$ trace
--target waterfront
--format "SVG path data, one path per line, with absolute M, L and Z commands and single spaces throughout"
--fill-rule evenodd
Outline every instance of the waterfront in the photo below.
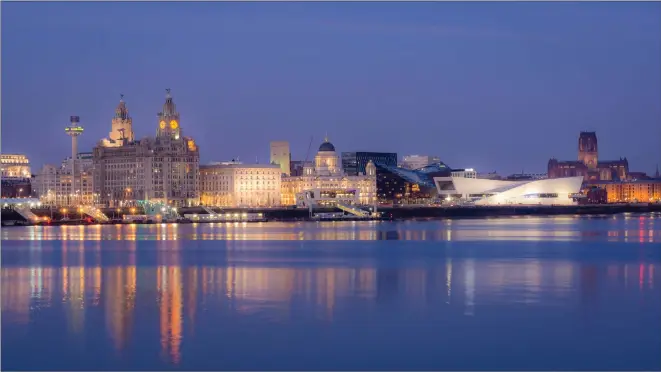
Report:
M 387 222 L 214 223 L 177 225 L 33 226 L 2 229 L 2 366 L 8 370 L 281 369 L 464 369 L 488 369 L 657 370 L 661 368 L 661 248 L 661 214 L 625 214 L 609 216 L 553 217 L 517 217 L 493 219 Z

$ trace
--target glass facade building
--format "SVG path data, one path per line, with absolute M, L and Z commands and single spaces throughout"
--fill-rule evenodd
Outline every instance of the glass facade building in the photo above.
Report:
M 342 162 L 342 167 L 345 173 L 350 176 L 355 176 L 365 174 L 366 170 L 366 165 L 371 161 L 376 164 L 382 164 L 386 166 L 397 167 L 397 153 L 362 152 L 342 152 L 341 160 Z
M 395 166 L 391 166 L 380 163 L 375 163 L 376 167 L 377 181 L 377 196 L 380 202 L 384 203 L 403 204 L 412 204 L 429 203 L 438 197 L 438 193 L 433 178 L 436 177 L 449 177 L 453 170 L 443 163 L 439 162 L 416 170 L 411 170 Z

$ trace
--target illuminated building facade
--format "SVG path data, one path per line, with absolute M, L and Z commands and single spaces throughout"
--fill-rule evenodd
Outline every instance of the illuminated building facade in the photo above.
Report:
M 581 132 L 579 136 L 578 147 L 578 161 L 560 161 L 554 158 L 550 159 L 548 163 L 548 178 L 556 178 L 582 176 L 585 181 L 599 181 L 625 180 L 629 179 L 629 172 L 628 161 L 625 157 L 618 160 L 606 161 L 599 161 L 598 154 L 598 146 L 596 132 Z
M 162 112 L 158 113 L 157 136 L 130 142 L 126 139 L 121 146 L 112 145 L 107 147 L 108 141 L 102 140 L 94 149 L 94 182 L 95 192 L 100 195 L 101 204 L 111 206 L 119 206 L 138 200 L 146 200 L 163 203 L 177 207 L 199 205 L 199 150 L 193 138 L 182 136 L 179 115 L 168 88 Z M 125 104 L 121 102 L 115 114 L 123 117 L 129 118 Z
M 201 204 L 207 206 L 230 207 L 271 207 L 280 206 L 282 166 L 275 164 L 243 164 L 236 162 L 229 162 L 200 166 L 200 182 Z
M 458 177 L 451 177 L 449 181 L 444 177 L 434 177 L 438 192 L 441 197 L 452 198 L 457 197 L 472 201 L 477 205 L 572 205 L 576 204 L 574 197 L 580 193 L 583 179 L 581 176 L 539 180 L 529 180 L 513 181 Z
M 31 177 L 31 172 L 29 160 L 26 155 L 18 154 L 2 154 L 0 157 L 1 174 L 2 179 L 23 179 Z
M 384 164 L 388 166 L 397 166 L 397 153 L 360 152 L 342 152 L 342 167 L 345 173 L 350 176 L 355 176 L 366 173 L 366 166 L 370 161 L 376 164 Z
M 606 190 L 607 200 L 610 203 L 640 202 L 657 202 L 661 201 L 661 179 L 651 179 L 649 180 L 638 180 L 618 182 L 610 181 L 601 181 L 592 183 L 590 184 Z
M 33 186 L 34 191 L 44 205 L 62 206 L 85 205 L 97 205 L 99 200 L 99 195 L 94 192 L 94 180 L 92 167 L 77 169 L 76 180 L 75 185 L 72 181 L 72 177 L 71 167 L 58 166 L 47 164 L 42 167 L 34 179 Z
M 1 196 L 7 198 L 26 197 L 31 195 L 32 191 L 31 178 L 31 171 L 29 161 L 25 155 L 19 154 L 2 154 L 0 157 L 0 164 L 2 176 L 1 179 Z
M 320 146 L 314 161 L 314 165 L 310 164 L 305 165 L 301 176 L 282 177 L 282 205 L 296 205 L 301 199 L 302 194 L 306 192 L 321 195 L 321 193 L 329 197 L 324 198 L 323 204 L 331 205 L 336 202 L 331 195 L 353 195 L 352 197 L 338 202 L 346 202 L 353 201 L 352 204 L 372 205 L 376 200 L 376 172 L 373 162 L 366 166 L 366 174 L 350 176 L 343 172 L 339 158 L 332 143 L 327 138 Z
M 413 170 L 395 166 L 389 166 L 378 163 L 376 165 L 378 199 L 382 203 L 405 204 L 419 204 L 428 203 L 437 198 L 438 194 L 433 179 L 435 177 L 450 177 L 452 170 L 444 164 L 440 162 Z
M 281 167 L 281 173 L 286 176 L 291 176 L 291 155 L 289 143 L 285 141 L 274 141 L 270 143 L 270 163 L 278 165 Z
M 115 114 L 111 122 L 111 131 L 109 134 L 108 138 L 103 139 L 102 142 L 104 147 L 117 147 L 125 145 L 134 141 L 134 134 L 132 126 L 132 119 L 129 114 L 126 104 L 123 99 L 123 95 L 120 96 L 120 101 L 115 111 Z
M 584 195 L 585 193 L 585 198 L 579 199 L 579 204 L 604 204 L 608 202 L 607 193 L 606 189 L 594 185 L 590 185 L 587 189 L 583 190 Z

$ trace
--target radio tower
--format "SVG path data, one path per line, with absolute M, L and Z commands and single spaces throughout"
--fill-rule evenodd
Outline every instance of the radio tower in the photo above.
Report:
M 72 174 L 71 191 L 74 196 L 76 192 L 75 181 L 76 169 L 75 167 L 78 150 L 77 138 L 83 133 L 84 129 L 79 123 L 79 116 L 71 116 L 70 119 L 71 124 L 65 128 L 65 133 L 71 137 L 72 141 L 72 146 L 71 169 Z

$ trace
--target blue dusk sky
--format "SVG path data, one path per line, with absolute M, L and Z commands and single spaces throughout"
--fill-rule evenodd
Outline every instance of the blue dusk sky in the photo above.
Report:
M 437 155 L 451 167 L 469 167 L 506 174 L 517 172 L 546 172 L 548 158 L 577 159 L 577 137 L 581 130 L 597 131 L 601 160 L 628 157 L 631 170 L 653 172 L 661 156 L 661 2 L 529 3 L 518 2 L 356 3 L 281 3 L 31 2 L 2 2 L 2 116 L 2 153 L 26 153 L 32 161 L 34 173 L 43 163 L 58 163 L 70 153 L 70 141 L 63 131 L 71 115 L 79 115 L 86 131 L 80 139 L 80 151 L 90 151 L 98 140 L 107 136 L 120 93 L 124 93 L 137 137 L 154 136 L 166 88 L 171 88 L 185 135 L 194 137 L 200 146 L 202 163 L 239 157 L 246 162 L 268 162 L 270 140 L 289 140 L 294 159 L 304 159 L 312 136 L 314 153 L 327 132 L 338 151 L 386 151 Z

